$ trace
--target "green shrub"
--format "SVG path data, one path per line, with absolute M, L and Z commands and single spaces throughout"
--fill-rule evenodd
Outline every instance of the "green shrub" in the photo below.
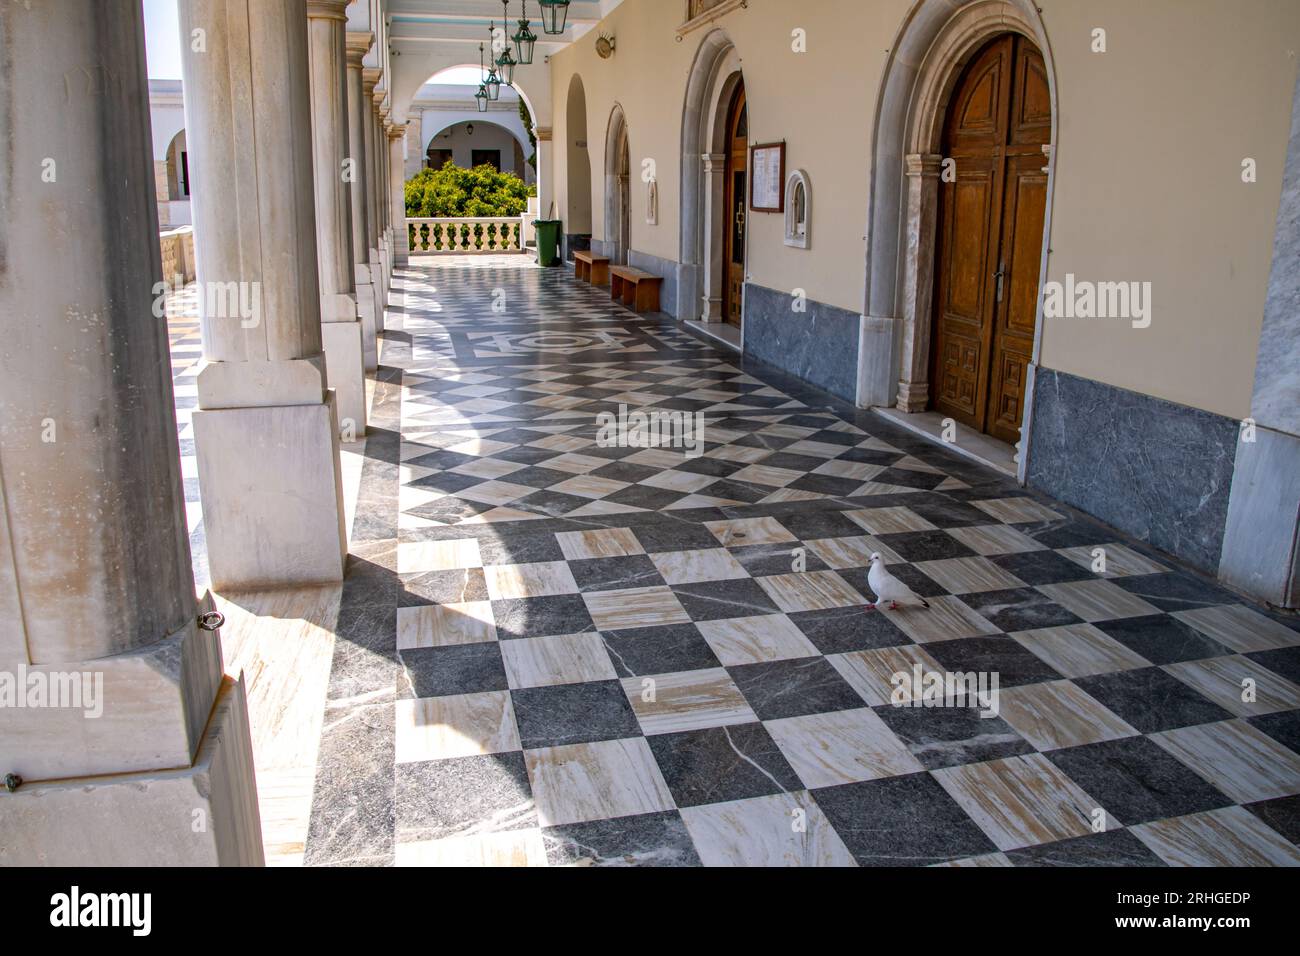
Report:
M 425 168 L 405 183 L 405 203 L 407 216 L 418 218 L 513 217 L 525 213 L 529 197 L 536 196 L 536 187 L 527 185 L 517 175 L 497 171 L 488 164 L 465 170 L 449 161 L 440 170 Z

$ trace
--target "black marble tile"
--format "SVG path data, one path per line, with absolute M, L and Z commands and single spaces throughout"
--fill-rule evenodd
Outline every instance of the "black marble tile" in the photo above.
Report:
M 534 447 L 522 446 L 498 452 L 488 457 L 499 460 L 530 466 L 535 466 L 558 456 L 563 453 L 547 449 Z M 586 453 L 595 455 L 595 451 Z
M 694 624 L 677 624 L 664 626 L 601 632 L 609 657 L 619 677 L 638 677 L 717 667 L 721 666 L 714 653 Z
M 645 485 L 633 484 L 601 499 L 618 505 L 619 504 L 650 510 L 660 510 L 687 496 L 684 493 Z
M 979 707 L 914 707 L 889 704 L 873 708 L 875 712 L 921 764 L 928 770 L 1005 758 L 1034 752 L 1034 748 L 1019 736 L 1004 720 L 997 716 L 981 717 Z
M 1005 855 L 1016 867 L 1164 867 L 1165 863 L 1128 830 L 1113 830 L 1036 846 L 1007 851 Z
M 1076 684 L 1140 732 L 1149 733 L 1230 719 L 1232 715 L 1158 667 L 1150 667 L 1076 679 Z
M 975 552 L 942 530 L 903 532 L 878 535 L 878 539 L 908 562 L 913 562 L 975 556 Z M 859 527 L 858 532 L 863 533 Z
M 453 646 L 408 649 L 401 652 L 401 659 L 404 666 L 404 678 L 398 694 L 404 697 L 429 698 L 460 695 L 509 689 L 498 642 L 488 642 Z
M 618 557 L 569 561 L 568 565 L 579 587 L 583 592 L 665 586 L 665 582 L 655 565 L 647 555 L 634 555 Z
M 865 706 L 864 701 L 824 658 L 817 657 L 739 665 L 728 668 L 728 672 L 760 720 L 768 720 L 859 708 Z
M 623 461 L 618 461 L 596 469 L 590 473 L 592 476 L 614 481 L 620 481 L 634 484 L 659 473 L 658 469 Z
M 745 799 L 802 789 L 802 784 L 761 722 L 650 736 L 647 741 L 678 807 L 683 807 Z
M 1014 588 L 1010 589 L 964 594 L 959 598 L 1005 633 L 1081 623 L 1081 619 L 1034 588 Z
M 402 607 L 419 606 L 433 604 L 460 603 L 488 600 L 486 580 L 482 567 L 402 575 L 398 603 Z
M 1046 584 L 1074 582 L 1092 579 L 1098 577 L 1088 569 L 1051 550 L 1043 550 L 989 556 L 991 562 L 1028 584 L 1034 586 Z
M 610 680 L 515 690 L 511 692 L 522 746 L 524 750 L 641 736 L 640 726 L 620 682 L 616 680 Z
M 736 501 L 746 504 L 755 504 L 761 501 L 775 491 L 773 487 L 727 479 L 721 479 L 699 490 L 699 494 L 723 500 Z
M 394 770 L 396 743 L 394 704 L 386 703 L 341 711 L 327 710 L 321 735 L 313 795 L 304 852 L 305 865 L 392 865 L 394 852 L 396 800 Z
M 424 476 L 407 483 L 409 487 L 427 490 L 434 490 L 449 494 L 454 494 L 482 483 L 486 480 L 479 477 L 443 471 Z
M 1125 590 L 1168 612 L 1195 609 L 1238 602 L 1233 594 L 1210 582 L 1198 579 L 1189 574 L 1168 572 L 1154 574 L 1126 576 L 1114 578 L 1114 583 Z
M 1247 722 L 1256 728 L 1300 754 L 1300 711 L 1291 710 L 1248 718 Z
M 537 825 L 538 818 L 522 752 L 480 755 L 428 762 L 396 764 L 396 828 L 399 841 L 432 840 L 533 827 Z
M 911 644 L 912 640 L 883 614 L 865 613 L 862 607 L 846 607 L 790 613 L 789 618 L 821 653 L 825 655 Z
M 810 572 L 827 570 L 828 566 L 812 551 L 804 545 L 789 543 L 756 545 L 729 548 L 730 553 L 745 569 L 751 577 L 758 577 L 792 573 L 794 569 L 795 554 L 798 549 L 803 551 L 804 571 Z
M 814 799 L 860 866 L 924 866 L 996 852 L 997 848 L 933 777 L 926 772 L 814 790 Z
M 1147 737 L 1131 737 L 1048 752 L 1046 756 L 1104 808 L 1114 821 L 1127 826 L 1229 806 L 1232 801 Z
M 646 552 L 650 554 L 672 551 L 699 550 L 715 548 L 719 547 L 718 539 L 703 526 L 672 517 L 656 516 L 656 520 L 637 523 L 633 528 L 633 532 Z
M 541 490 L 511 503 L 510 507 L 533 513 L 556 517 L 567 515 L 592 503 L 589 499 L 550 490 Z
M 826 459 L 782 451 L 774 453 L 760 461 L 763 466 L 805 473 L 811 472 L 825 463 Z
M 475 456 L 458 453 L 446 450 L 441 450 L 409 459 L 404 464 L 411 466 L 432 468 L 441 471 L 446 471 L 472 462 L 476 460 Z
M 673 585 L 672 590 L 693 621 L 707 621 L 779 613 L 779 609 L 763 589 L 752 579 L 735 579 L 720 581 L 710 581 Z
M 808 510 L 782 514 L 778 516 L 779 522 L 796 537 L 805 542 L 814 540 L 845 537 L 857 537 L 866 534 L 862 528 L 847 517 L 842 511 L 828 509 L 825 502 L 812 501 L 804 503 L 813 506 Z
M 1247 809 L 1293 844 L 1300 845 L 1300 796 L 1289 796 L 1245 805 Z
M 925 500 L 907 502 L 908 508 L 940 529 L 988 525 L 998 523 L 988 513 L 963 502 L 936 496 L 927 496 Z M 875 480 L 880 481 L 886 480 L 878 476 Z
M 1002 688 L 1059 679 L 1061 675 L 1010 637 L 1002 636 L 982 636 L 926 644 L 924 649 L 948 671 L 998 674 L 999 684 Z
M 582 633 L 595 630 L 585 603 L 579 593 L 531 598 L 492 601 L 492 606 L 498 638 L 503 640 Z
M 553 866 L 594 866 L 681 867 L 702 865 L 688 832 L 678 812 L 668 811 L 543 828 L 542 834 L 549 863 Z
M 484 566 L 525 564 L 564 561 L 564 555 L 554 534 L 550 533 L 531 534 L 523 533 L 506 535 L 493 532 L 479 533 L 478 540 L 481 559 Z
M 1257 663 L 1295 683 L 1300 684 L 1300 646 L 1289 647 L 1250 653 L 1244 655 Z
M 1158 614 L 1139 617 L 1097 622 L 1094 626 L 1153 663 L 1159 665 L 1224 656 L 1234 652 L 1167 614 Z

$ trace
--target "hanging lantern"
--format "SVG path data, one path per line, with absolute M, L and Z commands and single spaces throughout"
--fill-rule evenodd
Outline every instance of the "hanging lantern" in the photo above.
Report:
M 498 101 L 500 95 L 501 81 L 494 68 L 489 72 L 484 84 L 489 101 Z
M 542 13 L 543 32 L 548 35 L 562 35 L 566 29 L 567 15 L 571 0 L 538 0 Z
M 478 90 L 475 95 L 478 112 L 485 114 L 488 110 L 489 95 L 485 83 L 481 83 Z M 481 77 L 484 66 L 484 46 L 480 43 L 480 67 Z
M 510 42 L 510 37 L 507 31 L 508 23 L 508 0 L 502 0 L 504 9 L 503 14 L 502 41 L 502 52 L 495 62 L 503 83 L 508 86 L 513 85 L 515 68 L 517 63 L 511 51 Z M 493 23 L 493 45 L 495 50 L 496 39 L 495 28 Z
M 516 47 L 517 61 L 519 65 L 532 65 L 534 57 L 534 49 L 537 39 L 536 34 L 531 31 L 531 25 L 526 12 L 526 0 L 521 0 L 521 18 L 518 22 L 519 29 L 512 38 Z

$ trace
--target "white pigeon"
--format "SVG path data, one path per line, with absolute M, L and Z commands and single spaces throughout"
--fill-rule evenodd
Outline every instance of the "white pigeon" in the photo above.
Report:
M 868 610 L 875 609 L 880 602 L 888 602 L 890 610 L 896 610 L 899 605 L 916 604 L 926 608 L 930 607 L 927 601 L 917 595 L 901 580 L 889 573 L 879 553 L 871 553 L 870 558 L 870 569 L 868 575 L 868 582 L 876 597 L 876 602 L 867 605 Z

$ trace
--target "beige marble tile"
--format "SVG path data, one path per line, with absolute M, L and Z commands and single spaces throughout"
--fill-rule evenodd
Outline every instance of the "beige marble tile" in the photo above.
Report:
M 902 563 L 902 558 L 876 538 L 866 535 L 862 536 L 827 539 L 819 539 L 807 542 L 807 547 L 832 569 L 858 568 L 869 566 L 871 553 L 879 553 L 886 563 Z
M 646 448 L 621 460 L 628 462 L 652 468 L 671 469 L 687 460 L 683 450 L 675 450 L 663 448 Z
M 935 770 L 932 775 L 1002 851 L 1086 835 L 1093 832 L 1092 813 L 1101 806 L 1042 755 L 1035 754 Z M 1113 820 L 1108 822 L 1108 830 L 1119 826 Z
M 785 469 L 755 464 L 742 469 L 730 476 L 730 480 L 734 480 L 764 486 L 781 488 L 802 477 L 803 473 Z
M 630 528 L 614 528 L 572 532 L 562 532 L 555 535 L 566 560 L 576 560 L 635 555 L 646 553 Z
M 856 692 L 871 706 L 879 706 L 891 703 L 895 685 L 892 681 L 893 675 L 900 673 L 910 676 L 915 665 L 920 664 L 924 671 L 944 671 L 943 667 L 919 645 L 902 645 L 900 646 L 828 655 L 826 659 Z M 904 684 L 901 700 L 908 703 L 912 699 L 910 680 Z
M 548 460 L 544 464 L 546 468 L 574 474 L 586 474 L 610 464 L 608 459 L 574 453 L 567 453 Z
M 845 478 L 864 482 L 874 478 L 886 468 L 882 465 L 842 460 L 831 460 L 815 468 L 813 473 Z
M 547 490 L 592 499 L 603 498 L 631 485 L 626 482 L 617 481 L 587 474 L 576 476 L 570 479 L 552 486 Z
M 921 494 L 923 489 L 884 482 L 868 481 L 853 491 L 849 497 L 863 497 L 876 495 Z
M 528 446 L 566 453 L 577 452 L 593 447 L 595 443 L 588 439 L 573 436 L 556 434 L 527 443 Z
M 1043 585 L 1038 586 L 1039 591 L 1083 620 L 1091 622 L 1156 614 L 1160 613 L 1159 608 L 1127 592 L 1109 580 L 1095 580 Z
M 1045 546 L 1016 529 L 1006 525 L 999 524 L 947 529 L 950 535 L 980 555 L 984 556 L 1045 550 Z
M 1136 730 L 1076 685 L 1066 679 L 1001 689 L 998 695 L 1001 718 L 1040 751 L 1044 751 L 1122 738 L 1137 735 Z
M 1300 645 L 1300 633 L 1253 610 L 1242 605 L 1221 605 L 1187 611 L 1174 612 L 1173 616 L 1227 647 L 1242 653 L 1284 648 Z
M 1024 587 L 1024 582 L 984 557 L 965 557 L 919 562 L 915 566 L 951 594 L 965 594 Z
M 514 565 L 498 565 L 485 568 L 487 589 L 492 600 L 505 600 L 563 594 L 577 593 L 579 589 L 566 562 L 561 561 Z
M 1300 756 L 1239 718 L 1216 723 L 1182 728 L 1150 734 L 1151 739 L 1238 803 L 1247 803 L 1300 793 Z
M 1109 543 L 1104 545 L 1094 546 L 1083 546 L 1058 550 L 1062 556 L 1091 571 L 1097 559 L 1093 552 L 1099 548 L 1104 552 L 1106 571 L 1098 576 L 1108 578 L 1163 572 L 1169 569 L 1119 543 Z
M 1151 662 L 1107 635 L 1091 624 L 1074 624 L 1012 633 L 1008 635 L 1065 677 L 1076 678 L 1151 666 Z
M 1010 867 L 1014 865 L 1003 853 L 993 853 L 978 856 L 932 864 L 932 868 L 968 868 L 991 867 Z
M 930 643 L 969 637 L 1002 634 L 996 626 L 955 597 L 950 594 L 926 598 L 931 607 L 904 606 L 893 612 L 882 607 L 871 613 L 882 613 L 887 615 L 890 621 L 919 643 Z
M 485 504 L 502 505 L 515 501 L 536 493 L 537 489 L 500 480 L 484 482 L 456 493 L 456 497 Z
M 398 572 L 403 574 L 474 568 L 482 566 L 477 538 L 466 538 L 457 540 L 402 543 L 398 544 Z
M 898 506 L 894 507 L 866 509 L 844 512 L 844 515 L 858 524 L 871 534 L 882 534 L 929 530 L 935 530 L 936 526 L 906 507 Z
M 448 470 L 454 473 L 487 479 L 499 479 L 522 469 L 526 466 L 499 459 L 481 458 Z
M 765 721 L 765 726 L 806 787 L 811 789 L 924 771 L 923 767 L 909 750 L 871 709 L 864 708 Z
M 622 684 L 644 732 L 650 735 L 753 722 L 758 719 L 727 672 L 720 667 L 692 671 L 623 679 Z
M 689 616 L 672 591 L 667 586 L 588 593 L 582 596 L 597 629 L 604 631 L 656 626 L 690 622 Z
M 1232 655 L 1217 658 L 1166 665 L 1163 669 L 1210 700 L 1239 717 L 1254 716 L 1290 710 L 1300 709 L 1300 686 L 1242 655 Z M 1253 700 L 1245 700 L 1248 689 Z
M 1242 806 L 1225 808 L 1133 826 L 1130 831 L 1159 857 L 1172 866 L 1221 867 L 1300 866 L 1300 850 Z
M 422 506 L 446 497 L 445 493 L 434 490 L 407 486 L 402 486 L 399 491 L 399 510 L 405 512 Z
M 489 642 L 497 639 L 492 608 L 490 601 L 397 608 L 397 646 L 399 650 Z
M 470 835 L 430 841 L 398 842 L 395 846 L 394 865 L 401 867 L 443 868 L 450 867 L 546 867 L 548 863 L 541 830 L 537 828 Z
M 525 751 L 525 759 L 542 827 L 671 810 L 674 803 L 647 742 L 641 737 Z
M 696 626 L 724 666 L 817 656 L 821 653 L 786 615 L 770 614 L 723 620 L 698 622 Z
M 864 605 L 867 600 L 833 571 L 821 571 L 759 577 L 757 582 L 782 611 L 787 613 Z
M 705 526 L 719 541 L 723 547 L 736 547 L 750 545 L 791 543 L 799 540 L 774 518 L 766 517 L 712 522 L 706 522 Z
M 846 450 L 845 446 L 808 440 L 802 440 L 792 444 L 784 449 L 784 453 L 829 459 L 835 459 Z
M 973 501 L 973 505 L 1001 522 L 1009 524 L 1054 521 L 1062 520 L 1064 516 L 1028 497 L 1013 497 L 1011 498 Z
M 703 864 L 715 867 L 851 867 L 857 863 L 818 806 L 806 791 L 685 808 L 680 812 Z
M 753 463 L 770 456 L 773 452 L 769 449 L 765 448 L 730 445 L 722 445 L 706 452 L 704 456 L 744 463 Z M 718 430 L 711 427 L 707 429 L 706 436 L 709 441 L 719 441 L 724 440 L 716 435 Z
M 749 573 L 725 548 L 702 550 L 667 552 L 650 555 L 651 560 L 669 585 L 706 581 L 714 581 L 747 578 Z
M 448 697 L 398 700 L 395 705 L 396 741 L 396 763 L 428 761 L 521 750 L 511 698 L 507 690 Z
M 500 645 L 509 685 L 512 689 L 547 686 L 593 681 L 618 679 L 602 640 L 598 633 L 589 632 L 580 634 L 505 641 Z
M 489 456 L 508 450 L 514 446 L 508 443 L 485 438 L 473 438 L 449 447 L 445 450 L 458 454 L 481 457 Z M 456 408 L 468 408 L 465 404 Z
M 714 483 L 718 480 L 715 476 L 697 474 L 675 470 L 671 468 L 642 480 L 640 484 L 650 487 L 688 493 L 696 492 Z M 677 464 L 682 463 L 682 459 L 678 457 Z

